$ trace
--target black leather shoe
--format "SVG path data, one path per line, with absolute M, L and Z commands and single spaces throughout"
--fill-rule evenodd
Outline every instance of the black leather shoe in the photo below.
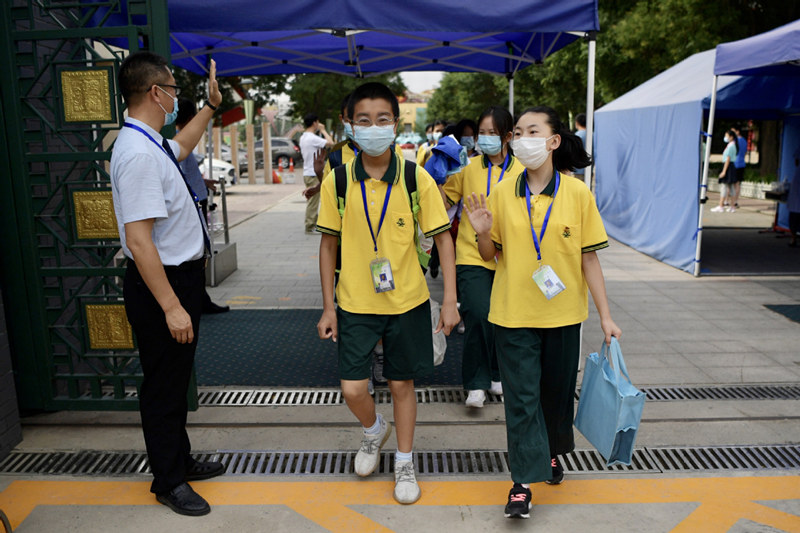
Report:
M 209 301 L 203 306 L 202 313 L 205 314 L 215 314 L 227 312 L 230 310 L 230 306 L 221 306 Z
M 208 503 L 189 486 L 187 482 L 179 485 L 167 493 L 157 494 L 156 499 L 161 503 L 167 506 L 175 512 L 182 515 L 191 516 L 201 516 L 210 513 L 211 509 Z
M 195 462 L 193 466 L 187 470 L 185 477 L 186 481 L 195 481 L 209 479 L 224 474 L 225 470 L 225 466 L 220 462 Z

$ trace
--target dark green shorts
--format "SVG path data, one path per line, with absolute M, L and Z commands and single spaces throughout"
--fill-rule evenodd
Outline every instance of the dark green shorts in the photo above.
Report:
M 417 307 L 399 315 L 357 314 L 337 308 L 338 330 L 338 349 L 340 378 L 344 380 L 362 380 L 371 376 L 372 351 L 379 339 L 383 338 L 384 358 L 384 377 L 393 380 L 409 380 L 428 375 L 434 371 L 430 301 L 427 301 Z

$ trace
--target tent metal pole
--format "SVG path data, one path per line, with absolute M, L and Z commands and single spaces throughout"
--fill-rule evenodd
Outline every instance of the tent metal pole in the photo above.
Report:
M 592 158 L 592 163 L 585 171 L 585 177 L 588 181 L 587 184 L 591 190 L 593 187 L 593 169 L 594 165 L 593 150 L 593 136 L 595 81 L 595 67 L 596 45 L 596 32 L 590 32 L 587 34 L 588 48 L 587 85 L 586 120 L 586 151 Z
M 508 109 L 513 119 L 514 115 L 514 80 L 513 76 L 509 76 L 508 81 L 509 79 L 509 98 Z
M 707 198 L 707 187 L 713 129 L 717 96 L 718 80 L 718 76 L 714 76 L 713 78 L 709 116 L 703 167 L 701 185 L 699 190 L 698 207 L 698 220 L 696 236 L 696 250 L 694 264 L 694 276 L 699 278 L 701 263 L 701 250 L 703 223 L 703 206 L 706 202 Z

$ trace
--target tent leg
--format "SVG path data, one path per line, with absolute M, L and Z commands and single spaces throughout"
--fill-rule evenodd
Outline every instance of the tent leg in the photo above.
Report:
M 510 74 L 508 78 L 509 82 L 509 98 L 508 109 L 513 119 L 514 115 L 514 78 Z
M 593 150 L 593 125 L 595 85 L 595 66 L 596 44 L 596 32 L 590 32 L 587 34 L 588 48 L 587 85 L 586 112 L 586 151 L 592 158 L 592 163 L 585 171 L 584 179 L 587 180 L 587 184 L 592 190 L 593 182 L 593 169 L 594 165 Z
M 696 237 L 696 250 L 694 264 L 694 277 L 700 277 L 702 232 L 703 226 L 703 207 L 707 198 L 707 185 L 710 160 L 711 144 L 715 114 L 718 82 L 718 76 L 714 76 L 713 78 L 709 116 L 702 175 L 698 201 L 698 219 Z

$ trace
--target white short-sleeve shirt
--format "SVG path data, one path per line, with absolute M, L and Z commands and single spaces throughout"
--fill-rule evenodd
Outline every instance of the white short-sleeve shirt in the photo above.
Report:
M 110 168 L 113 201 L 123 252 L 129 258 L 134 258 L 126 244 L 125 223 L 154 218 L 152 237 L 163 265 L 178 265 L 184 262 L 201 258 L 204 253 L 203 231 L 195 204 L 177 167 L 161 146 L 163 139 L 161 135 L 146 124 L 133 118 L 127 118 L 126 122 L 140 127 L 150 135 L 155 143 L 139 131 L 128 127 L 122 128 L 114 145 Z M 169 140 L 173 152 L 179 158 L 181 149 L 177 142 Z
M 314 169 L 314 156 L 319 150 L 324 148 L 327 144 L 325 139 L 309 132 L 304 132 L 299 140 L 299 144 L 304 163 L 303 166 L 303 176 L 316 176 Z

